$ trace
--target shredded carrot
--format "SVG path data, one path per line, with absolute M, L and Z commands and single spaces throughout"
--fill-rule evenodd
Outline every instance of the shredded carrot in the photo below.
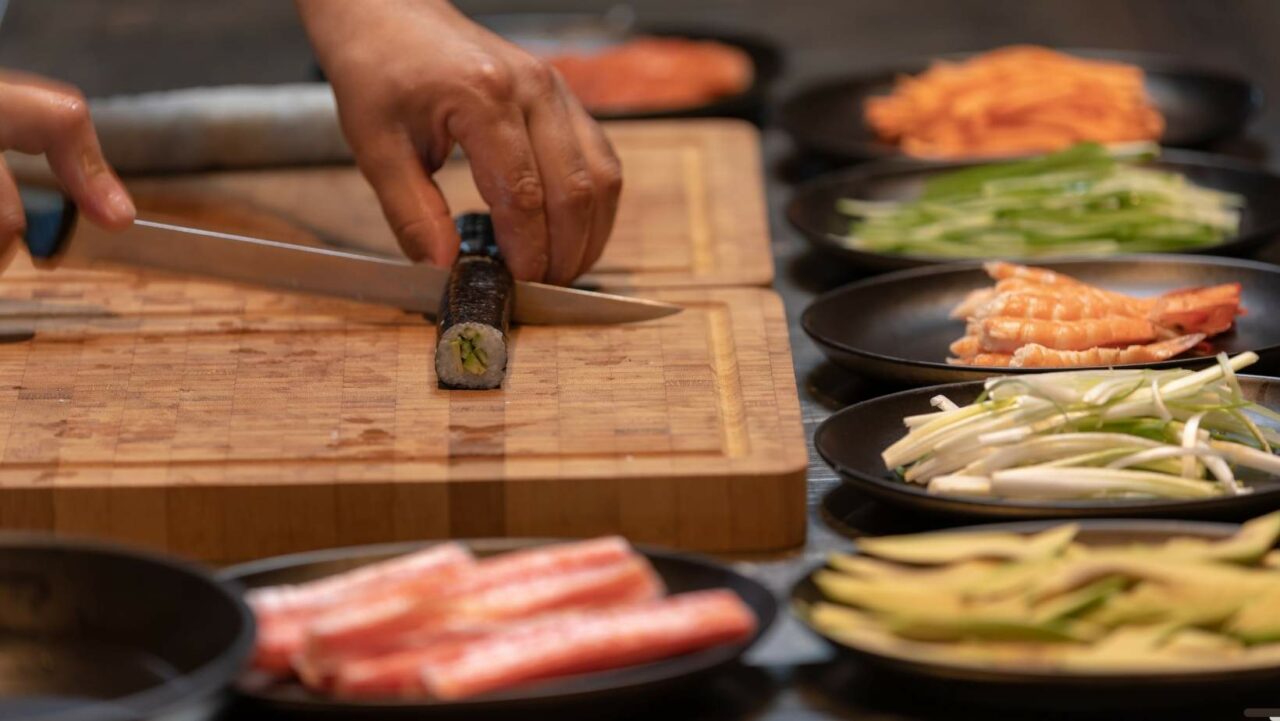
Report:
M 1164 130 L 1164 119 L 1144 91 L 1142 68 L 1118 62 L 1082 59 L 1037 46 L 1013 46 L 994 50 L 962 62 L 939 61 L 921 75 L 900 77 L 890 95 L 869 99 L 864 113 L 867 121 L 884 140 L 896 143 L 909 155 L 944 158 L 1011 155 L 1059 150 L 1081 141 L 1108 143 L 1157 140 Z

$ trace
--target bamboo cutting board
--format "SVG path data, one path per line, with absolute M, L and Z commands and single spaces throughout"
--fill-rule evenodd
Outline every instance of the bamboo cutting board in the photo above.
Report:
M 705 286 L 768 285 L 774 278 L 763 196 L 758 132 L 747 123 L 730 120 L 654 121 L 606 124 L 606 128 L 624 167 L 625 184 L 613 235 L 602 259 L 582 283 L 612 289 Z M 140 207 L 199 218 L 205 226 L 288 241 L 362 249 L 391 254 L 400 253 L 371 189 L 355 168 L 319 168 L 216 173 L 135 180 L 130 183 Z M 484 208 L 464 159 L 453 159 L 435 175 L 454 212 Z
M 805 451 L 782 306 L 776 294 L 762 289 L 684 289 L 651 293 L 688 308 L 676 316 L 640 324 L 603 327 L 524 327 L 515 329 L 508 381 L 499 392 L 440 391 L 432 374 L 434 326 L 420 317 L 387 308 L 273 293 L 173 277 L 102 271 L 34 271 L 23 257 L 0 276 L 0 326 L 34 331 L 31 341 L 0 344 L 0 526 L 103 536 L 219 562 L 339 545 L 422 538 L 493 536 L 581 536 L 620 532 L 637 541 L 704 550 L 759 550 L 792 547 L 803 539 Z

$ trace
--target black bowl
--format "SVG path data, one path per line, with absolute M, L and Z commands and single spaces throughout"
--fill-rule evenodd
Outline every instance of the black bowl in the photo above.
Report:
M 795 191 L 786 209 L 788 221 L 816 248 L 862 271 L 879 272 L 957 261 L 951 257 L 870 252 L 849 247 L 842 241 L 853 219 L 836 211 L 836 201 L 842 198 L 869 200 L 907 200 L 918 197 L 926 180 L 941 173 L 980 164 L 976 161 L 941 163 L 899 158 L 869 164 L 819 177 L 805 183 Z M 1203 153 L 1167 150 L 1148 167 L 1179 173 L 1200 186 L 1242 195 L 1246 202 L 1238 234 L 1215 245 L 1189 249 L 1188 253 L 1239 257 L 1252 254 L 1280 234 L 1280 177 L 1255 164 Z
M 1192 66 L 1176 58 L 1150 54 L 1107 50 L 1067 48 L 1063 51 L 1078 56 L 1118 60 L 1142 67 L 1146 73 L 1146 88 L 1167 122 L 1160 143 L 1178 147 L 1198 147 L 1238 135 L 1263 102 L 1259 87 L 1239 75 Z M 887 69 L 823 81 L 803 89 L 783 103 L 780 122 L 802 149 L 844 161 L 857 161 L 902 155 L 896 146 L 880 141 L 863 119 L 864 102 L 870 97 L 890 94 L 897 76 L 919 73 L 928 68 L 932 59 L 915 59 Z M 976 53 L 943 54 L 939 59 L 959 60 Z
M 0 717 L 50 721 L 174 719 L 204 712 L 240 672 L 253 646 L 253 617 L 235 589 L 223 585 L 197 567 L 156 555 L 94 542 L 29 535 L 3 535 L 0 544 Z
M 297 683 L 289 682 L 266 685 L 240 683 L 238 690 L 247 706 L 272 712 L 302 715 L 336 715 L 364 719 L 395 717 L 440 717 L 472 719 L 560 713 L 607 715 L 616 705 L 666 692 L 692 682 L 733 663 L 764 634 L 776 617 L 777 607 L 773 594 L 759 583 L 713 561 L 688 554 L 637 547 L 651 562 L 671 593 L 727 587 L 737 593 L 753 611 L 759 624 L 755 636 L 745 643 L 718 647 L 653 663 L 628 668 L 581 675 L 454 702 L 438 702 L 419 700 L 358 701 L 337 699 L 311 693 Z M 222 576 L 250 588 L 308 581 L 423 548 L 425 543 L 400 543 L 325 550 L 262 560 L 227 569 Z M 485 539 L 463 541 L 476 555 L 485 556 L 545 544 L 551 541 L 523 539 Z
M 949 344 L 964 334 L 964 323 L 947 315 L 970 290 L 992 284 L 979 263 L 960 263 L 905 270 L 858 281 L 819 296 L 803 311 L 801 326 L 833 362 L 859 373 L 900 385 L 921 385 L 976 380 L 999 374 L 1041 372 L 1046 369 L 981 368 L 946 364 Z M 1246 260 L 1165 254 L 1037 262 L 1036 266 L 1062 272 L 1099 287 L 1144 297 L 1187 287 L 1240 281 L 1247 315 L 1238 318 L 1234 330 L 1211 339 L 1212 352 L 1236 353 L 1253 350 L 1263 357 L 1258 369 L 1267 367 L 1280 353 L 1280 325 L 1272 321 L 1280 312 L 1280 266 Z M 1198 367 L 1213 362 L 1212 356 L 1184 356 L 1142 367 Z
M 1280 508 L 1280 478 L 1269 477 L 1248 483 L 1255 491 L 1250 494 L 1191 500 L 1145 499 L 1078 500 L 1037 500 L 931 495 L 922 485 L 904 482 L 885 469 L 879 453 L 906 433 L 901 421 L 905 416 L 933 411 L 928 399 L 941 393 L 962 405 L 972 402 L 982 390 L 982 382 L 969 382 L 909 390 L 861 402 L 833 414 L 815 430 L 814 445 L 819 454 L 849 486 L 887 504 L 956 521 L 978 521 L 1050 518 L 1147 517 L 1244 520 Z M 1248 399 L 1272 410 L 1280 410 L 1280 380 L 1240 375 L 1242 389 Z
M 809 625 L 804 609 L 823 598 L 809 573 L 793 587 L 791 595 L 793 613 L 812 631 L 829 642 L 839 652 L 913 682 L 921 693 L 953 695 L 958 698 L 970 698 L 987 705 L 1062 711 L 1125 707 L 1144 711 L 1124 718 L 1153 718 L 1150 709 L 1213 702 L 1227 705 L 1237 714 L 1244 710 L 1246 700 L 1270 699 L 1280 675 L 1280 665 L 1242 670 L 1205 670 L 1161 672 L 1077 673 L 1018 667 L 988 667 L 947 663 L 901 655 L 888 655 L 831 639 Z M 1228 537 L 1238 530 L 1236 525 L 1185 521 L 1112 519 L 1082 521 L 1077 540 L 1090 545 L 1123 545 L 1133 543 L 1157 543 L 1177 536 L 1216 539 Z M 1056 523 L 1043 521 L 972 526 L 945 532 L 1004 531 L 1032 534 L 1050 527 Z

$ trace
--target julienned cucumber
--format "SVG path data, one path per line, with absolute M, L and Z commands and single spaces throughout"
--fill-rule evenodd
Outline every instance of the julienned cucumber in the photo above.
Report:
M 981 165 L 936 175 L 927 181 L 919 198 L 906 202 L 845 199 L 837 201 L 837 211 L 854 218 L 844 242 L 852 248 L 874 252 L 959 257 L 1041 257 L 1049 255 L 1176 251 L 1217 244 L 1238 232 L 1244 200 L 1241 196 L 1196 186 L 1178 174 L 1140 166 L 1142 162 L 1156 157 L 1158 146 L 1145 144 L 1114 150 L 1086 142 L 1054 154 L 1027 160 Z

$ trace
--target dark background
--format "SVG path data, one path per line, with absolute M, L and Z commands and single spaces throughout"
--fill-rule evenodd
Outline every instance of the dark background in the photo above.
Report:
M 1023 42 L 1062 46 L 1153 51 L 1177 56 L 1188 62 L 1247 74 L 1273 99 L 1255 119 L 1246 139 L 1228 142 L 1214 150 L 1260 159 L 1277 168 L 1280 133 L 1280 0 L 762 0 L 648 0 L 632 4 L 640 23 L 689 25 L 767 36 L 783 48 L 788 68 L 775 88 L 775 100 L 812 79 L 892 64 L 895 60 Z M 90 96 L 205 85 L 311 80 L 311 54 L 293 6 L 288 0 L 12 0 L 0 26 L 0 66 L 38 72 L 79 85 Z M 1016 718 L 1008 713 L 977 708 L 1000 698 L 949 700 L 934 697 L 934 691 L 872 676 L 850 662 L 830 660 L 828 652 L 788 619 L 780 619 L 779 628 L 752 658 L 752 665 L 712 681 L 694 693 L 633 711 L 639 717 L 726 719 L 861 719 L 872 720 Z M 786 302 L 808 438 L 816 424 L 845 402 L 883 391 L 826 364 L 795 322 L 812 295 L 854 276 L 812 256 L 781 216 L 795 164 L 789 141 L 777 129 L 766 129 L 764 137 L 771 225 L 778 268 L 777 286 Z M 841 494 L 828 498 L 837 481 L 824 464 L 812 462 L 809 483 L 813 522 L 806 550 L 787 559 L 743 561 L 740 566 L 784 592 L 794 578 L 843 540 L 832 528 L 847 521 L 849 530 L 876 532 L 917 528 L 920 522 Z M 458 3 L 467 12 L 602 10 L 613 4 L 586 0 L 478 0 Z M 1242 718 L 1243 703 L 1228 702 L 1213 710 L 1155 709 L 1161 699 L 1150 699 L 1150 707 L 1101 715 L 1108 718 Z M 1035 719 L 1058 717 L 1043 704 L 1036 704 Z

